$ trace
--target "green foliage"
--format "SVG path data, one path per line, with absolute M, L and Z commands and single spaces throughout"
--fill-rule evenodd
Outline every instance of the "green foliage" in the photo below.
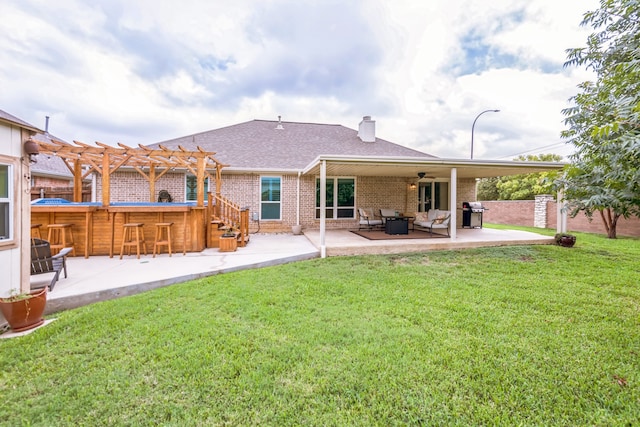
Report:
M 575 215 L 583 209 L 589 217 L 595 212 L 600 212 L 610 237 L 615 237 L 616 220 L 621 216 L 640 215 L 640 3 L 636 0 L 601 0 L 600 9 L 584 14 L 583 25 L 590 25 L 596 31 L 588 38 L 586 47 L 568 50 L 567 66 L 583 66 L 595 72 L 596 81 L 581 83 L 578 94 L 571 98 L 573 105 L 563 111 L 568 129 L 561 135 L 577 148 L 572 158 L 572 164 L 557 184 L 564 186 L 571 214 Z
M 379 256 L 339 257 L 225 274 L 55 314 L 58 320 L 26 337 L 0 341 L 0 425 L 62 426 L 67 425 L 263 425 L 268 426 L 337 425 L 637 425 L 640 421 L 640 343 L 638 239 L 609 240 L 593 235 L 578 233 L 579 241 L 571 251 L 554 245 L 506 247 Z M 553 230 L 541 230 L 552 237 Z
M 489 177 L 480 179 L 477 184 L 477 200 L 486 201 L 499 200 L 499 193 L 497 187 L 497 183 L 500 177 Z
M 533 200 L 536 195 L 545 194 L 557 195 L 553 184 L 559 175 L 558 172 L 553 171 L 551 172 L 546 172 L 508 176 L 493 178 L 482 178 L 478 184 L 478 200 Z M 521 161 L 558 162 L 562 161 L 562 156 L 554 154 L 542 154 L 540 155 L 530 155 L 517 157 L 514 161 Z

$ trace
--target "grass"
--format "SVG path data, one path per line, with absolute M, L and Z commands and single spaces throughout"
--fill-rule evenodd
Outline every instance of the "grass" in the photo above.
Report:
M 377 256 L 339 257 L 221 275 L 56 314 L 58 320 L 26 337 L 0 341 L 0 425 L 177 425 L 320 425 L 324 426 L 469 425 L 639 425 L 640 414 L 640 240 L 628 239 L 611 240 L 577 232 L 577 245 L 571 249 L 554 246 L 524 246 Z

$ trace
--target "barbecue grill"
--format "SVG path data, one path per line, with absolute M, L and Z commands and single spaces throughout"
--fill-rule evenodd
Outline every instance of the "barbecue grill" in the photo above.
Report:
M 483 220 L 483 212 L 487 209 L 482 206 L 481 202 L 462 202 L 462 209 L 463 212 L 462 217 L 462 227 L 475 228 L 482 228 Z

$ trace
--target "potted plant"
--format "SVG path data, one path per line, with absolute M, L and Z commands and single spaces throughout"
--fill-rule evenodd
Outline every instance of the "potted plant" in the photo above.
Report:
M 219 245 L 219 252 L 232 252 L 237 250 L 237 236 L 234 227 L 228 227 L 220 237 L 219 240 L 220 244 Z
M 576 236 L 571 234 L 565 233 L 557 233 L 555 236 L 555 240 L 558 245 L 565 247 L 573 247 L 576 241 Z
M 39 290 L 33 291 L 26 293 L 18 293 L 13 291 L 9 297 L 0 298 L 0 310 L 14 332 L 19 332 L 31 329 L 44 324 L 43 314 L 46 306 L 47 289 L 46 287 Z

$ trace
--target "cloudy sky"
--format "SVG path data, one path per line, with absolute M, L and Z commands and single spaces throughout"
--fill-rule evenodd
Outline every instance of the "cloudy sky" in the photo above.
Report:
M 584 12 L 598 8 L 598 0 L 333 0 L 315 1 L 293 0 L 58 0 L 54 1 L 0 0 L 0 109 L 42 128 L 50 115 L 49 132 L 68 141 L 138 144 L 147 144 L 255 119 L 291 121 L 340 124 L 355 129 L 364 114 L 376 120 L 377 136 L 444 158 L 470 158 L 471 125 L 478 114 L 487 109 L 501 109 L 500 113 L 485 113 L 477 120 L 474 133 L 474 159 L 509 159 L 519 154 L 570 153 L 558 134 L 564 129 L 562 112 L 578 83 L 591 77 L 584 70 L 563 68 L 567 48 L 584 46 L 589 29 L 579 27 Z

